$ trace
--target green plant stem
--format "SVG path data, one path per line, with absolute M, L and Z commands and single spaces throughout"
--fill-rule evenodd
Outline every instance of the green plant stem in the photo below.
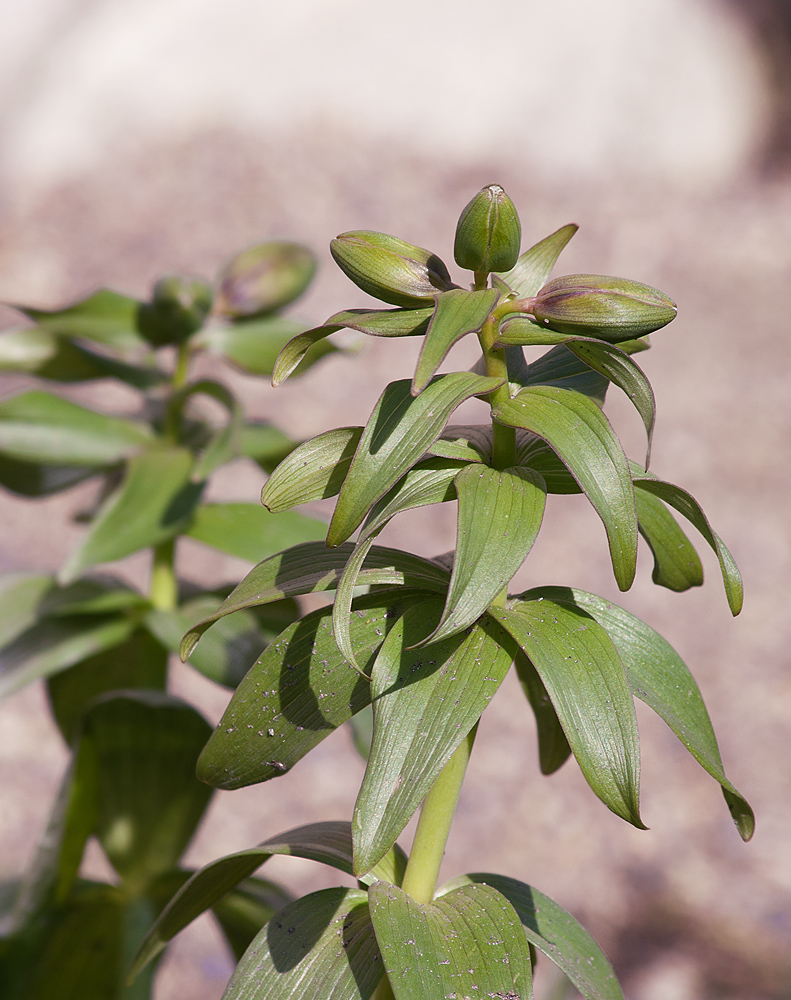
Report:
M 477 722 L 439 776 L 424 800 L 402 887 L 410 895 L 419 903 L 426 904 L 433 899 L 442 858 L 477 731 Z
M 492 409 L 510 398 L 505 350 L 494 346 L 498 329 L 498 321 L 493 317 L 489 317 L 478 335 L 488 376 L 504 379 L 504 384 L 489 394 L 488 399 Z M 515 429 L 501 424 L 492 419 L 493 443 L 492 465 L 496 469 L 512 468 L 516 461 Z
M 170 539 L 154 547 L 149 595 L 153 607 L 160 610 L 172 610 L 177 607 L 178 599 L 178 586 L 174 570 L 175 552 L 175 539 Z
M 173 375 L 171 379 L 171 385 L 174 390 L 180 389 L 186 384 L 191 356 L 191 348 L 186 344 L 181 344 L 177 349 L 177 354 L 176 363 Z

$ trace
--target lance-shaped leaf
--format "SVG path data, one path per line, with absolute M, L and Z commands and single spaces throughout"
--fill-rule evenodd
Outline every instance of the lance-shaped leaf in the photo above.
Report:
M 531 470 L 515 468 L 500 471 L 475 464 L 464 469 L 454 478 L 458 499 L 457 545 L 450 585 L 443 614 L 435 632 L 423 642 L 433 642 L 461 631 L 478 619 L 515 574 L 531 549 L 540 529 L 546 501 L 546 488 L 541 476 Z
M 628 590 L 634 580 L 637 548 L 637 519 L 633 487 L 628 462 L 619 442 L 605 416 L 591 400 L 577 392 L 550 386 L 531 386 L 497 407 L 493 413 L 500 423 L 532 431 L 545 440 L 562 460 L 588 497 L 602 520 L 607 533 L 615 578 L 621 590 Z
M 322 543 L 303 543 L 262 562 L 251 571 L 214 613 L 193 626 L 185 636 L 181 648 L 182 659 L 188 658 L 203 632 L 222 617 L 242 609 L 268 604 L 291 596 L 335 590 L 343 570 L 355 547 L 350 542 L 330 552 Z M 400 585 L 444 592 L 449 578 L 448 572 L 430 560 L 393 549 L 376 546 L 369 552 L 359 576 L 359 584 L 378 585 Z
M 475 291 L 455 289 L 437 294 L 437 305 L 429 325 L 416 367 L 411 390 L 416 397 L 426 387 L 453 345 L 465 335 L 479 331 L 489 316 L 499 297 L 499 292 L 492 288 Z
M 543 774 L 551 774 L 562 766 L 571 754 L 571 749 L 551 700 L 544 684 L 532 663 L 520 650 L 515 659 L 515 668 L 521 684 L 533 711 L 536 721 L 540 769 Z
M 174 536 L 188 524 L 199 501 L 204 484 L 191 481 L 193 457 L 187 449 L 174 447 L 151 449 L 131 459 L 123 483 L 106 501 L 79 548 L 70 556 L 58 575 L 62 583 L 69 582 L 85 570 L 97 564 L 118 560 L 143 548 L 153 546 Z
M 330 323 L 303 332 L 289 340 L 282 349 L 275 362 L 272 374 L 272 384 L 275 388 L 292 375 L 311 350 L 316 351 L 325 338 L 343 328 L 344 324 Z
M 137 453 L 151 442 L 151 433 L 145 425 L 124 419 L 106 416 L 40 390 L 33 390 L 0 402 L 0 449 L 7 456 L 19 460 L 60 465 L 95 466 L 111 465 Z
M 26 497 L 37 497 L 46 496 L 69 488 L 97 474 L 99 469 L 92 467 L 45 464 L 17 460 L 0 454 L 0 483 L 5 489 Z
M 580 609 L 542 597 L 511 600 L 507 609 L 490 608 L 489 614 L 509 631 L 536 669 L 550 697 L 569 744 L 586 779 L 595 793 L 612 811 L 640 829 L 645 829 L 639 815 L 639 783 L 640 763 L 638 734 L 632 694 L 617 650 L 606 630 L 592 617 Z
M 275 854 L 303 858 L 324 864 L 351 875 L 353 871 L 351 830 L 349 822 L 329 821 L 306 825 L 268 839 L 257 847 L 227 855 L 212 862 L 193 874 L 169 902 L 147 934 L 135 958 L 130 975 L 134 975 L 164 948 L 170 940 L 193 920 L 215 904 Z M 406 867 L 406 855 L 396 846 L 370 875 L 368 881 L 379 879 L 400 884 Z
M 726 801 L 743 839 L 748 841 L 754 832 L 755 819 L 752 810 L 741 794 L 726 778 L 712 725 L 699 690 L 689 670 L 672 647 L 657 633 L 642 621 L 623 609 L 593 594 L 570 588 L 541 588 L 530 593 L 583 610 L 597 620 L 606 630 L 618 650 L 634 695 L 650 706 L 666 723 L 705 770 L 721 784 Z
M 4 648 L 0 657 L 0 698 L 14 693 L 33 681 L 51 676 L 103 651 L 117 647 L 128 640 L 136 627 L 134 621 L 125 615 L 92 615 L 58 619 L 46 619 L 34 625 Z
M 527 940 L 563 971 L 585 1000 L 623 1000 L 623 995 L 609 961 L 591 936 L 573 916 L 555 902 L 531 886 L 508 877 L 489 873 L 473 873 L 453 879 L 440 889 L 440 898 L 468 884 L 487 885 L 496 890 L 510 902 L 517 914 Z
M 546 385 L 575 390 L 603 405 L 607 390 L 610 384 L 609 380 L 573 354 L 564 343 L 553 348 L 533 362 L 527 368 L 524 377 L 517 377 L 515 381 L 525 387 L 540 385 Z M 509 370 L 509 379 L 514 379 Z
M 95 703 L 84 716 L 81 742 L 88 744 L 96 758 L 98 773 L 98 812 L 96 833 L 111 863 L 129 886 L 140 892 L 157 876 L 173 868 L 192 837 L 213 792 L 194 777 L 195 759 L 212 730 L 209 725 L 190 705 L 157 691 L 117 693 Z
M 131 610 L 148 606 L 148 599 L 138 591 L 130 587 L 123 581 L 109 574 L 96 574 L 78 580 L 66 586 L 58 586 L 53 579 L 52 587 L 43 597 L 39 606 L 40 617 L 59 617 L 86 614 L 105 614 L 116 611 Z
M 468 462 L 487 462 L 491 460 L 492 446 L 492 433 L 491 424 L 486 425 L 455 425 L 447 427 L 428 449 L 429 454 L 439 457 Z
M 420 904 L 398 887 L 379 882 L 371 886 L 369 893 L 371 917 L 383 960 L 396 1000 L 445 1000 L 449 997 L 486 997 L 528 1000 L 532 997 L 532 972 L 529 946 L 513 906 L 499 891 L 487 885 L 468 882 L 428 904 Z
M 324 538 L 327 524 L 297 513 L 287 512 L 274 515 L 258 504 L 246 503 L 219 503 L 199 505 L 185 535 L 228 554 L 257 563 L 279 550 L 306 541 L 317 541 Z
M 102 289 L 66 308 L 55 310 L 43 310 L 17 305 L 12 306 L 33 320 L 43 329 L 59 336 L 80 338 L 94 341 L 125 353 L 144 351 L 149 347 L 137 331 L 137 315 L 140 304 L 137 300 L 108 289 Z
M 521 255 L 514 266 L 508 271 L 495 276 L 493 280 L 498 287 L 505 286 L 505 290 L 516 293 L 519 298 L 534 297 L 546 282 L 560 254 L 579 228 L 576 224 L 568 224 L 536 244 Z
M 571 339 L 572 335 L 550 330 L 536 322 L 532 317 L 519 313 L 513 313 L 506 316 L 503 320 L 499 329 L 496 344 L 500 347 L 512 347 L 562 345 Z
M 286 907 L 273 917 L 252 943 L 233 975 L 224 994 L 224 1000 L 328 1000 L 369 1000 L 383 974 L 381 958 L 371 924 L 366 893 L 359 890 L 338 888 L 322 890 L 304 897 Z
M 558 456 L 543 439 L 528 431 L 517 429 L 516 438 L 516 465 L 530 468 L 539 473 L 544 480 L 548 493 L 567 494 L 579 494 L 581 490 L 578 483 Z
M 450 501 L 456 499 L 454 480 L 462 465 L 457 462 L 440 459 L 423 461 L 404 475 L 372 508 L 361 531 L 353 552 L 346 565 L 338 585 L 333 608 L 333 626 L 337 643 L 344 656 L 351 662 L 355 663 L 349 636 L 349 614 L 360 571 L 377 535 L 396 514 L 423 506 Z
M 738 568 L 731 554 L 720 538 L 713 532 L 705 515 L 697 501 L 686 491 L 675 485 L 661 480 L 632 463 L 632 475 L 636 487 L 655 496 L 677 510 L 693 524 L 716 553 L 720 566 L 729 607 L 734 616 L 740 613 L 743 601 L 743 586 Z
M 384 337 L 423 336 L 436 307 L 432 306 L 411 309 L 403 308 L 380 310 L 352 309 L 336 313 L 327 320 L 328 325 L 337 325 L 373 336 Z
M 231 789 L 271 779 L 285 773 L 312 748 L 371 701 L 371 684 L 341 656 L 331 628 L 331 608 L 322 608 L 290 626 L 264 652 L 240 684 L 198 761 L 198 776 L 212 786 Z M 400 589 L 359 598 L 352 609 L 351 639 L 356 661 L 366 670 L 394 622 L 407 608 L 426 601 L 426 592 Z
M 274 883 L 254 878 L 247 878 L 212 907 L 213 914 L 217 920 L 237 962 L 241 960 L 244 953 L 262 928 L 275 913 L 293 901 L 293 896 Z
M 703 584 L 703 569 L 696 550 L 671 513 L 659 498 L 644 490 L 635 489 L 639 531 L 648 543 L 654 559 L 653 582 L 676 592 L 680 592 Z
M 223 356 L 245 372 L 257 375 L 271 376 L 276 359 L 286 343 L 305 329 L 300 323 L 277 316 L 242 321 L 227 325 L 205 327 L 191 341 L 195 346 Z
M 374 709 L 374 736 L 366 771 L 355 808 L 353 827 L 355 846 L 355 873 L 366 874 L 389 849 L 461 742 L 475 725 L 501 683 L 513 659 L 514 645 L 502 630 L 486 618 L 468 632 L 418 649 L 409 649 L 431 629 L 440 614 L 440 600 L 427 600 L 411 609 L 394 625 L 380 650 L 373 667 L 371 690 Z
M 272 513 L 283 511 L 301 503 L 335 496 L 340 490 L 363 432 L 363 427 L 343 427 L 326 432 L 306 441 L 294 448 L 272 473 L 262 491 L 261 502 Z
M 46 594 L 53 588 L 54 578 L 48 574 L 37 574 L 20 573 L 6 575 L 0 578 L 0 649 L 15 639 L 38 621 L 40 616 L 39 607 Z
M 333 547 L 346 540 L 361 522 L 373 504 L 412 466 L 420 459 L 430 444 L 438 437 L 451 413 L 463 402 L 473 396 L 490 392 L 503 382 L 498 379 L 461 372 L 438 376 L 416 399 L 411 394 L 409 381 L 403 380 L 389 384 L 379 400 L 364 430 L 339 496 L 327 536 L 327 545 Z

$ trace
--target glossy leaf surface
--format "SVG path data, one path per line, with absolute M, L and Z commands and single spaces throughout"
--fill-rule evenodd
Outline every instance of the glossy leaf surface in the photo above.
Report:
M 542 952 L 566 974 L 585 1000 L 624 1000 L 610 963 L 594 940 L 573 916 L 548 897 L 531 886 L 508 877 L 486 873 L 474 873 L 459 877 L 446 884 L 440 891 L 442 895 L 469 884 L 488 885 L 503 895 L 516 911 L 528 941 Z
M 570 390 L 547 386 L 535 386 L 522 390 L 516 397 L 495 408 L 495 418 L 502 423 L 532 431 L 545 440 L 561 458 L 590 500 L 603 522 L 607 532 L 615 577 L 620 590 L 628 590 L 634 580 L 637 548 L 637 521 L 634 495 L 628 462 L 618 440 L 600 409 L 588 398 Z
M 374 662 L 370 691 L 374 708 L 374 734 L 368 765 L 356 804 L 353 823 L 356 874 L 366 874 L 395 841 L 460 743 L 474 726 L 501 683 L 513 659 L 513 644 L 498 626 L 487 620 L 473 627 L 468 635 L 460 635 L 416 649 L 409 648 L 426 635 L 440 616 L 441 601 L 428 599 L 406 612 L 391 629 Z
M 438 437 L 451 413 L 464 401 L 477 394 L 489 392 L 501 384 L 500 380 L 467 373 L 452 373 L 436 377 L 417 398 L 412 397 L 408 380 L 391 383 L 382 394 L 364 430 L 339 496 L 327 536 L 327 546 L 335 546 L 346 540 L 361 522 L 372 505 L 412 466 L 420 459 L 430 444 Z
M 371 701 L 371 685 L 340 654 L 331 627 L 331 608 L 316 610 L 284 631 L 252 667 L 235 692 L 221 720 L 198 761 L 199 778 L 216 787 L 234 789 L 282 775 L 331 732 Z M 400 590 L 369 595 L 355 601 L 352 617 L 351 639 L 356 661 L 364 669 L 369 666 L 390 628 L 407 607 L 426 601 L 425 592 Z
M 680 592 L 703 584 L 703 569 L 696 550 L 671 513 L 660 499 L 645 490 L 635 489 L 639 531 L 648 543 L 654 559 L 653 582 L 676 592 Z
M 291 511 L 274 515 L 258 504 L 246 503 L 215 503 L 199 505 L 185 535 L 228 554 L 254 562 L 258 562 L 281 549 L 306 541 L 317 541 L 324 538 L 327 524 Z
M 319 435 L 297 446 L 276 468 L 263 488 L 261 502 L 271 512 L 281 512 L 301 503 L 335 496 L 340 490 L 363 431 L 362 427 L 342 427 Z
M 369 893 L 371 916 L 384 963 L 396 1000 L 445 1000 L 449 997 L 489 997 L 528 1000 L 532 997 L 532 973 L 529 947 L 518 917 L 509 901 L 495 889 L 483 884 L 467 883 L 428 904 L 421 905 L 397 887 L 380 882 L 371 886 Z
M 586 779 L 595 793 L 612 811 L 637 827 L 644 828 L 639 815 L 639 783 L 640 763 L 638 733 L 631 690 L 615 646 L 603 627 L 584 611 L 566 604 L 530 594 L 510 601 L 507 609 L 491 608 L 489 614 L 510 633 L 533 664 L 547 690 L 571 748 Z
M 521 298 L 533 297 L 546 282 L 560 254 L 579 228 L 576 224 L 569 224 L 561 228 L 536 244 L 521 255 L 514 266 L 508 271 L 495 276 L 494 280 L 496 284 L 501 281 Z

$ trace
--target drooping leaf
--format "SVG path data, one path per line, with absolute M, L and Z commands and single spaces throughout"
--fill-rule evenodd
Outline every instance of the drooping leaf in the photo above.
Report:
M 374 735 L 367 768 L 355 807 L 353 830 L 355 845 L 355 873 L 366 874 L 396 840 L 441 771 L 482 714 L 506 674 L 514 656 L 514 645 L 503 631 L 487 619 L 474 626 L 467 635 L 459 635 L 416 649 L 410 648 L 430 631 L 439 617 L 441 601 L 431 598 L 406 611 L 391 629 L 373 665 L 371 692 L 374 709 Z
M 97 761 L 99 798 L 96 833 L 111 863 L 128 885 L 140 892 L 157 876 L 173 868 L 192 837 L 213 792 L 197 780 L 194 773 L 195 761 L 212 728 L 192 706 L 161 692 L 149 691 L 114 693 L 93 704 L 84 715 L 81 742 L 89 746 Z
M 636 489 L 635 494 L 638 518 L 638 529 L 650 547 L 654 560 L 652 578 L 654 583 L 674 591 L 680 592 L 703 584 L 703 569 L 696 550 L 673 516 L 659 498 L 644 490 Z
M 572 389 L 589 397 L 602 406 L 610 383 L 608 378 L 593 369 L 570 351 L 566 345 L 562 344 L 555 347 L 527 366 L 523 377 L 519 377 L 514 380 L 524 386 L 547 385 L 568 389 Z M 514 379 L 509 370 L 509 379 Z
M 438 628 L 426 641 L 437 641 L 463 630 L 479 618 L 508 583 L 526 558 L 539 532 L 546 502 L 546 488 L 540 476 L 528 469 L 515 468 L 499 471 L 486 466 L 472 465 L 459 472 L 454 481 L 459 500 L 456 555 L 445 607 Z
M 678 511 L 694 525 L 715 552 L 719 562 L 729 607 L 734 616 L 740 613 L 743 601 L 743 588 L 740 574 L 732 555 L 719 537 L 713 532 L 705 515 L 697 501 L 686 491 L 675 485 L 661 480 L 632 463 L 632 471 L 635 487 L 652 494 Z
M 428 453 L 436 457 L 468 462 L 491 462 L 492 444 L 492 433 L 491 424 L 487 425 L 454 425 L 446 427 L 439 437 L 429 446 Z
M 579 228 L 576 224 L 567 224 L 536 244 L 521 255 L 512 269 L 495 276 L 493 280 L 498 286 L 501 281 L 508 291 L 514 291 L 520 299 L 534 296 L 546 282 L 560 254 Z
M 252 941 L 267 921 L 279 910 L 293 901 L 293 898 L 276 884 L 259 879 L 247 878 L 212 907 L 212 911 L 238 963 Z
M 68 618 L 46 619 L 36 623 L 4 648 L 0 654 L 0 698 L 14 693 L 33 681 L 51 676 L 103 651 L 117 647 L 128 640 L 136 627 L 128 616 L 115 614 L 76 616 Z
M 96 697 L 109 691 L 139 688 L 163 690 L 166 684 L 168 651 L 144 630 L 136 630 L 126 642 L 86 658 L 69 669 L 50 676 L 47 683 L 50 705 L 56 721 L 67 743 L 71 743 L 77 733 L 82 715 L 89 703 Z
M 672 647 L 649 626 L 625 610 L 595 595 L 580 590 L 564 588 L 542 588 L 531 593 L 584 610 L 604 627 L 618 650 L 634 695 L 650 706 L 668 725 L 698 762 L 722 787 L 726 801 L 743 839 L 748 841 L 754 832 L 755 819 L 750 806 L 725 775 L 714 731 L 699 690 L 689 670 Z
M 310 824 L 273 837 L 254 848 L 228 855 L 212 862 L 193 874 L 167 905 L 148 933 L 135 959 L 131 974 L 135 974 L 160 952 L 173 937 L 204 911 L 213 906 L 275 854 L 310 859 L 352 875 L 352 845 L 350 824 L 333 821 Z M 370 878 L 402 879 L 406 865 L 406 857 L 397 846 Z
M 607 532 L 615 578 L 621 590 L 628 590 L 634 580 L 637 548 L 637 519 L 633 487 L 628 462 L 619 442 L 606 418 L 598 407 L 586 397 L 575 391 L 548 386 L 531 386 L 497 407 L 493 413 L 500 423 L 532 431 L 545 440 L 559 456 L 587 495 L 603 522 Z
M 404 308 L 381 310 L 353 309 L 336 313 L 327 320 L 327 324 L 352 329 L 372 336 L 385 337 L 422 336 L 426 331 L 435 307 L 431 305 L 426 307 L 408 309 Z
M 192 627 L 184 637 L 181 649 L 182 658 L 188 658 L 203 632 L 220 618 L 242 609 L 263 605 L 291 596 L 334 590 L 354 547 L 351 542 L 330 551 L 322 543 L 312 542 L 302 544 L 271 557 L 253 568 L 214 613 Z M 446 589 L 449 574 L 434 562 L 394 549 L 376 546 L 368 554 L 359 577 L 360 584 L 380 585 L 400 585 L 441 592 Z
M 97 474 L 97 467 L 91 467 L 44 464 L 17 460 L 0 454 L 0 485 L 13 492 L 26 497 L 41 497 L 65 490 Z
M 254 562 L 259 562 L 276 552 L 304 541 L 320 541 L 326 533 L 326 524 L 309 517 L 290 511 L 274 515 L 258 504 L 246 503 L 214 503 L 197 506 L 192 520 L 184 534 L 228 554 Z
M 275 362 L 272 377 L 272 386 L 277 387 L 295 372 L 300 365 L 308 356 L 311 350 L 315 351 L 319 349 L 322 341 L 342 328 L 344 324 L 328 324 L 299 333 L 285 344 Z
M 248 421 L 241 427 L 240 440 L 240 450 L 243 455 L 253 460 L 265 471 L 269 474 L 298 444 L 272 424 L 256 421 Z
M 151 433 L 145 425 L 126 419 L 106 416 L 40 390 L 32 390 L 0 402 L 0 448 L 5 456 L 18 460 L 62 466 L 107 466 L 133 456 L 151 442 Z
M 381 959 L 368 912 L 367 894 L 359 890 L 339 888 L 320 890 L 292 903 L 274 916 L 252 943 L 233 975 L 224 994 L 224 1000 L 328 1000 L 369 1000 L 383 974 Z
M 384 390 L 364 430 L 339 496 L 327 536 L 327 545 L 333 547 L 346 540 L 361 522 L 373 504 L 412 466 L 421 458 L 428 447 L 440 434 L 450 414 L 464 401 L 472 396 L 489 392 L 501 384 L 500 380 L 465 372 L 437 376 L 416 399 L 411 394 L 407 379 L 392 383 Z
M 397 887 L 379 881 L 370 887 L 369 894 L 371 917 L 382 957 L 396 1000 L 445 1000 L 449 997 L 487 997 L 529 1000 L 532 996 L 532 972 L 529 946 L 513 907 L 503 895 L 490 886 L 468 882 L 428 904 L 421 904 Z
M 411 389 L 412 394 L 416 396 L 425 389 L 454 344 L 467 334 L 477 332 L 488 318 L 499 297 L 499 292 L 494 288 L 475 291 L 453 289 L 437 294 L 437 304 L 427 330 L 416 367 Z
M 488 885 L 503 895 L 515 909 L 527 940 L 544 954 L 562 970 L 586 1000 L 623 1000 L 623 995 L 608 960 L 590 935 L 571 914 L 533 887 L 509 877 L 486 873 L 473 873 L 453 879 L 440 889 L 440 898 L 468 884 Z
M 196 346 L 225 357 L 242 370 L 249 374 L 271 376 L 276 359 L 287 342 L 304 330 L 304 326 L 291 320 L 276 316 L 240 321 L 229 325 L 204 327 L 195 339 Z
M 548 493 L 567 494 L 578 494 L 582 492 L 579 485 L 560 458 L 544 440 L 534 433 L 517 428 L 516 437 L 516 465 L 527 467 L 540 474 L 546 484 Z
M 200 779 L 215 787 L 232 789 L 263 781 L 284 774 L 313 747 L 371 701 L 371 685 L 341 656 L 331 628 L 331 608 L 322 608 L 290 626 L 263 653 L 236 690 L 220 722 L 197 762 Z M 426 601 L 426 592 L 400 589 L 357 598 L 352 611 L 351 638 L 356 660 L 364 670 L 368 668 L 390 628 L 407 608 Z
M 276 468 L 263 488 L 261 502 L 271 513 L 280 512 L 299 504 L 336 495 L 340 490 L 363 431 L 362 427 L 342 427 L 319 435 L 297 446 Z
M 36 322 L 39 327 L 60 336 L 91 340 L 125 353 L 145 350 L 147 345 L 137 332 L 137 315 L 140 303 L 136 300 L 108 289 L 102 289 L 64 309 L 52 310 L 41 310 L 25 306 L 13 306 Z
M 632 695 L 618 652 L 607 632 L 596 620 L 581 609 L 530 593 L 509 601 L 507 609 L 490 608 L 489 614 L 511 634 L 536 669 L 550 697 L 569 744 L 587 781 L 596 794 L 612 811 L 640 829 L 644 828 L 639 813 L 639 784 L 640 762 L 638 734 Z
M 153 546 L 174 536 L 188 524 L 202 492 L 203 483 L 192 481 L 193 457 L 188 450 L 175 447 L 151 448 L 131 459 L 123 482 L 104 504 L 79 548 L 69 557 L 59 573 L 60 582 L 69 582 L 85 570 L 97 564 L 118 560 L 143 548 Z
M 528 699 L 536 719 L 540 769 L 543 774 L 551 774 L 561 767 L 571 754 L 571 749 L 551 700 L 541 678 L 532 663 L 520 650 L 515 659 L 515 667 L 522 687 Z

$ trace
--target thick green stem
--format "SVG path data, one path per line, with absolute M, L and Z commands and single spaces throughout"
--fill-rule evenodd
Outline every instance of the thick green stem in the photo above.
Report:
M 494 346 L 498 329 L 498 322 L 495 317 L 490 317 L 483 326 L 478 336 L 483 354 L 487 375 L 504 379 L 504 384 L 489 394 L 488 399 L 492 409 L 510 398 L 505 350 Z M 501 424 L 492 419 L 493 445 L 492 466 L 497 469 L 511 468 L 516 461 L 515 429 Z
M 477 730 L 477 723 L 456 751 L 439 776 L 424 800 L 403 883 L 403 889 L 419 903 L 428 903 L 433 899 L 440 866 Z
M 172 610 L 177 607 L 178 599 L 178 586 L 174 570 L 175 552 L 175 539 L 170 539 L 154 547 L 149 596 L 153 607 L 160 610 Z

